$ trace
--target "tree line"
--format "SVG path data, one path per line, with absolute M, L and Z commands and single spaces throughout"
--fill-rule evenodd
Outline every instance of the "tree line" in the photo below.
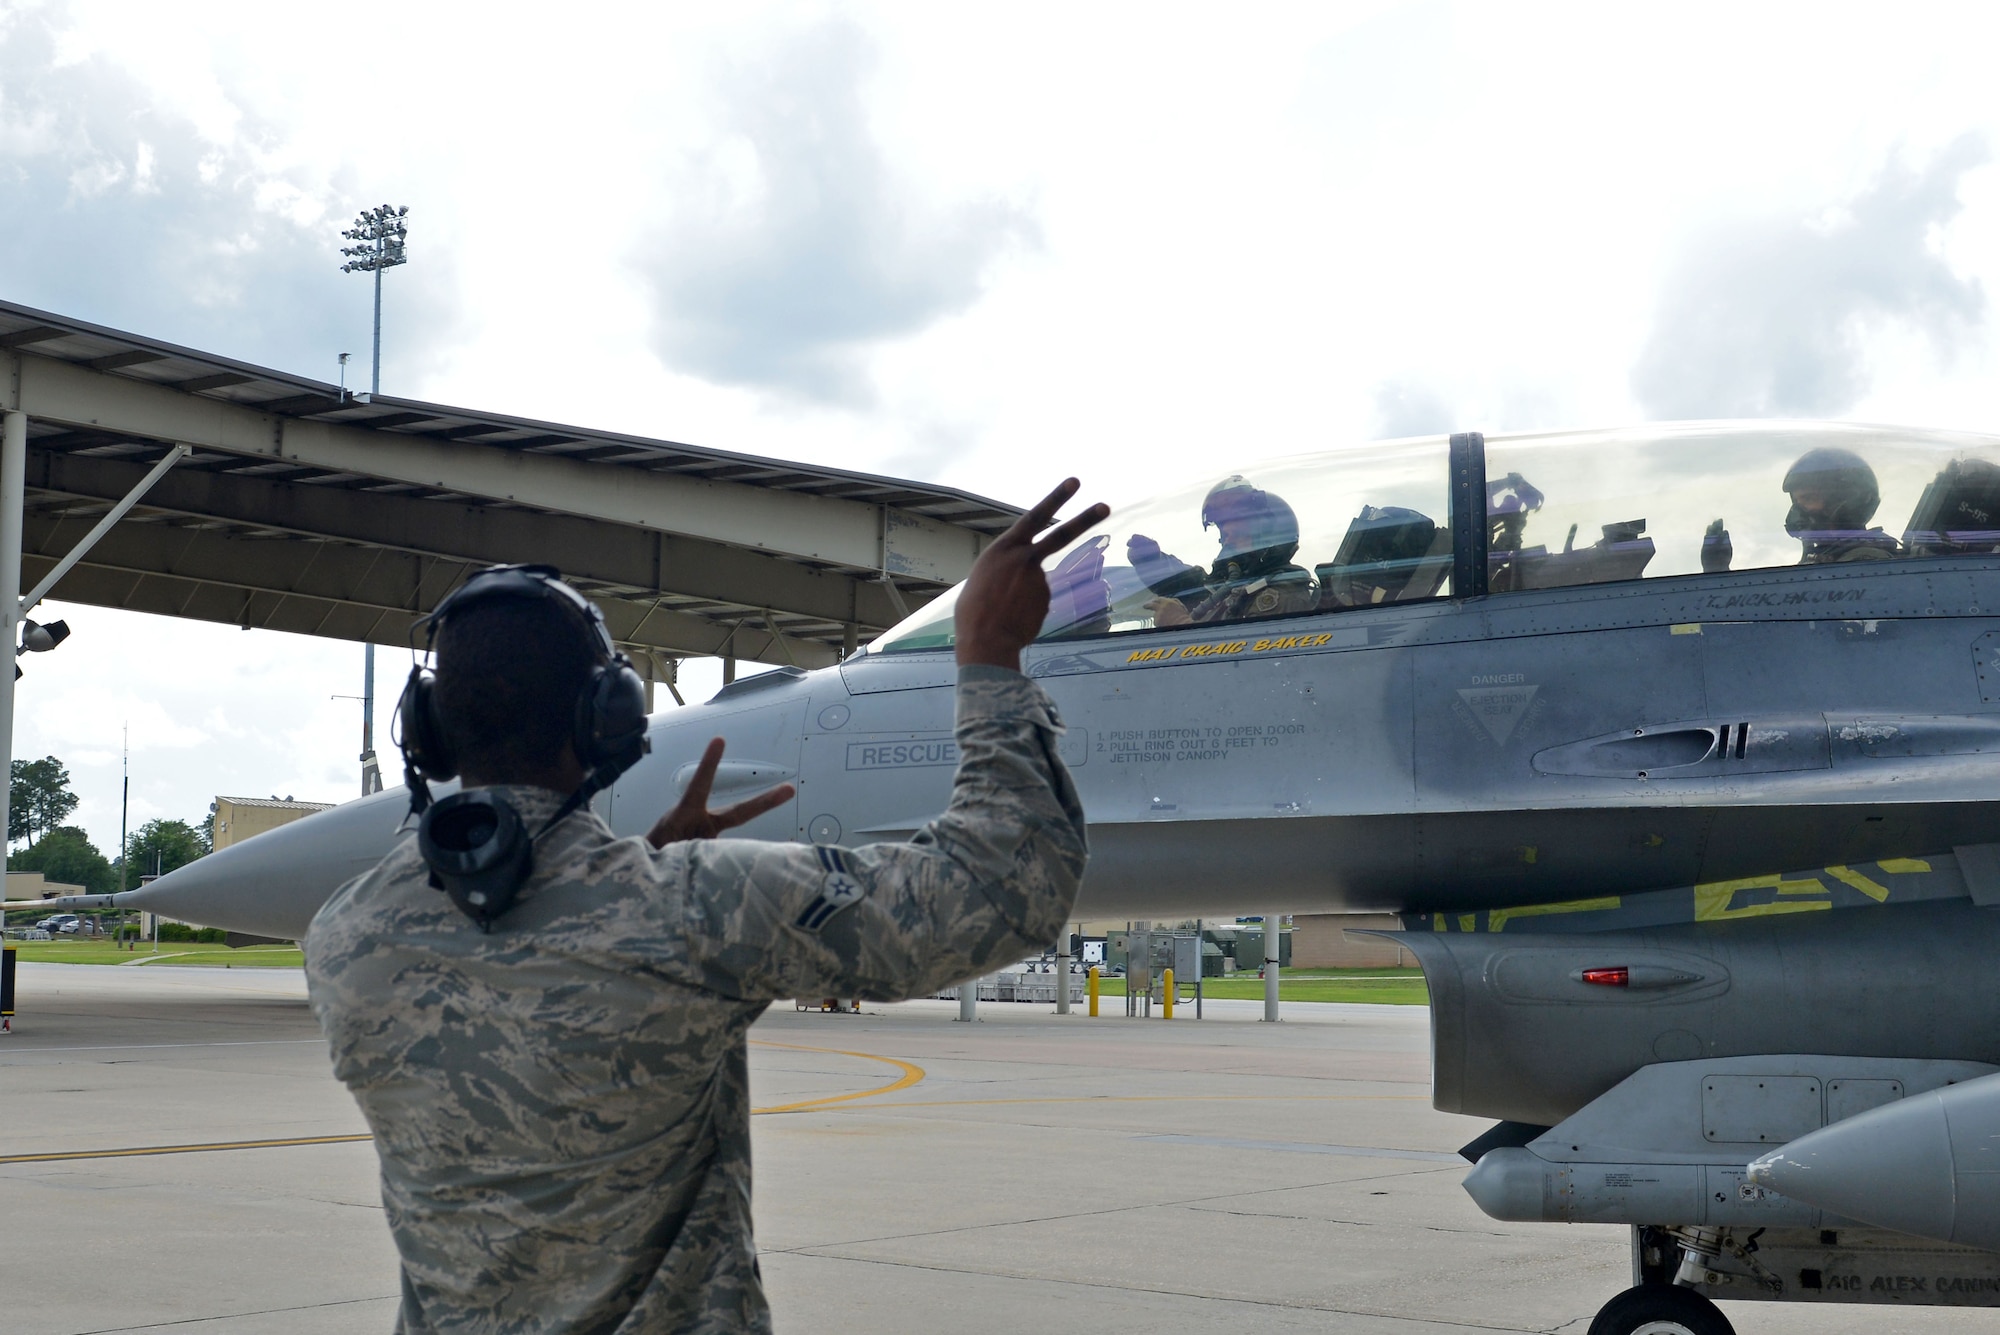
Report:
M 37 760 L 12 760 L 7 838 L 9 846 L 25 840 L 26 848 L 8 855 L 6 865 L 9 871 L 41 872 L 47 880 L 83 886 L 87 893 L 109 893 L 118 889 L 121 862 L 129 867 L 125 887 L 136 887 L 142 875 L 169 872 L 212 851 L 209 823 L 153 818 L 129 834 L 121 857 L 107 858 L 80 827 L 64 823 L 79 804 L 66 768 L 57 758 L 50 756 Z

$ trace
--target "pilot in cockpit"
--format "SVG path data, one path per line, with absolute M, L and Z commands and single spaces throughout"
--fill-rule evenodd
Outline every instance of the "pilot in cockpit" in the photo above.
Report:
M 1294 510 L 1279 496 L 1257 488 L 1238 474 L 1214 486 L 1205 498 L 1202 513 L 1204 531 L 1212 524 L 1218 529 L 1220 552 L 1207 572 L 1163 552 L 1156 540 L 1136 533 L 1127 542 L 1127 557 L 1134 571 L 1159 597 L 1146 604 L 1159 627 L 1277 616 L 1311 610 L 1317 603 L 1311 575 L 1291 561 L 1299 546 L 1299 524 Z
M 1545 504 L 1545 495 L 1517 472 L 1510 472 L 1500 479 L 1490 480 L 1487 485 L 1489 588 L 1496 593 L 1527 586 L 1522 582 L 1525 568 L 1547 556 L 1546 547 L 1522 548 L 1523 536 L 1530 516 Z
M 1825 447 L 1808 451 L 1790 467 L 1781 485 L 1793 501 L 1785 520 L 1785 531 L 1802 542 L 1801 565 L 1829 564 L 1894 558 L 1902 553 L 1899 542 L 1879 527 L 1868 526 L 1880 504 L 1879 484 L 1871 466 L 1857 454 L 1843 449 Z M 1703 539 L 1702 564 L 1705 573 L 1728 571 L 1733 554 L 1730 538 L 1720 518 L 1711 523 Z

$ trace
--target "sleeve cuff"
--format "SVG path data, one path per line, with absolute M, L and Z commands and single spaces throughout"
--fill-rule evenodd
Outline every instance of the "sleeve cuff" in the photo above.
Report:
M 1053 703 L 1041 688 L 1021 673 L 991 665 L 975 664 L 958 667 L 956 699 L 956 720 L 959 725 L 990 719 L 1002 720 L 1020 719 L 1057 734 L 1064 729 Z

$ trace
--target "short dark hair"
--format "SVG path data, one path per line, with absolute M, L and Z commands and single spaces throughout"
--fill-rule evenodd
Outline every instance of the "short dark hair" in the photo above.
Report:
M 549 601 L 507 598 L 479 602 L 451 615 L 438 632 L 435 699 L 438 716 L 461 769 L 487 779 L 554 765 L 573 734 L 576 703 L 596 663 L 597 654 L 577 618 Z

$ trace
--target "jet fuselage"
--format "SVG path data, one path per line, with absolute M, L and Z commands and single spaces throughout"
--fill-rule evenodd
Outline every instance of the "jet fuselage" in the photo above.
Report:
M 1209 632 L 1193 627 L 1034 647 L 1023 665 L 1053 696 L 1069 730 L 1061 746 L 1090 816 L 1092 853 L 1080 914 L 1155 917 L 1243 912 L 1451 911 L 1640 892 L 1985 843 L 2000 821 L 2000 616 L 2000 561 L 1960 558 L 1678 578 L 1346 611 Z M 847 844 L 906 837 L 945 806 L 954 769 L 951 653 L 866 654 L 838 668 L 747 678 L 705 704 L 654 717 L 651 754 L 597 804 L 619 834 L 640 834 L 673 803 L 709 737 L 728 741 L 718 798 L 792 780 L 799 797 L 741 832 L 745 837 Z M 297 937 L 331 890 L 386 852 L 407 804 L 400 788 L 292 824 L 173 873 L 128 901 L 237 930 Z

